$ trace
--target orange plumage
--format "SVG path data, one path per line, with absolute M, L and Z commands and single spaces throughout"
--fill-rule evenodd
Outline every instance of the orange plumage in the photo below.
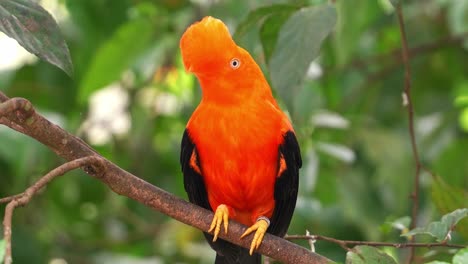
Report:
M 295 204 L 297 193 L 297 172 L 300 166 L 300 154 L 291 123 L 279 107 L 272 95 L 271 90 L 260 69 L 248 52 L 235 44 L 231 37 L 227 28 L 220 20 L 208 17 L 188 28 L 182 37 L 180 43 L 184 65 L 188 71 L 196 74 L 202 89 L 202 100 L 188 122 L 182 145 L 181 161 L 184 174 L 184 182 L 190 201 L 217 212 L 212 226 L 215 234 L 214 240 L 211 244 L 218 252 L 216 263 L 237 263 L 236 258 L 243 263 L 257 263 L 258 256 L 251 262 L 238 256 L 232 257 L 233 261 L 229 261 L 229 252 L 223 252 L 223 245 L 214 244 L 225 216 L 251 227 L 250 232 L 256 232 L 250 253 L 259 246 L 269 222 L 261 222 L 262 217 L 272 221 L 268 231 L 276 235 L 285 235 Z M 285 212 L 278 211 L 285 206 Z M 225 231 L 228 223 L 224 223 Z

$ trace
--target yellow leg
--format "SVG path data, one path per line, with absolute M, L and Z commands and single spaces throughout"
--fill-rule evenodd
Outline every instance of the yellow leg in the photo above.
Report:
M 222 204 L 217 207 L 217 208 L 208 232 L 212 232 L 213 231 L 214 235 L 213 241 L 214 243 L 217 239 L 221 228 L 222 223 L 223 224 L 225 233 L 227 233 L 228 227 L 228 223 L 229 211 L 227 206 L 223 204 Z
M 257 250 L 261 244 L 263 240 L 265 234 L 269 226 L 270 222 L 268 218 L 262 216 L 258 218 L 256 223 L 250 227 L 242 234 L 241 238 L 242 238 L 248 235 L 254 231 L 256 231 L 253 239 L 251 245 L 249 253 L 252 255 L 254 250 Z

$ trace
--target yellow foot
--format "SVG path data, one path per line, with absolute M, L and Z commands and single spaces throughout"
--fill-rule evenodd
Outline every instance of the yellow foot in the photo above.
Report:
M 227 206 L 223 204 L 222 204 L 217 207 L 217 208 L 208 232 L 212 232 L 214 229 L 214 235 L 213 241 L 214 243 L 217 239 L 221 228 L 222 223 L 223 224 L 225 233 L 227 233 L 228 227 L 228 221 L 229 211 Z
M 249 253 L 252 255 L 254 250 L 257 250 L 261 244 L 268 227 L 269 227 L 270 222 L 268 218 L 262 216 L 258 218 L 256 223 L 250 227 L 242 234 L 241 238 L 245 237 L 251 233 L 256 230 L 254 237 L 252 241 Z

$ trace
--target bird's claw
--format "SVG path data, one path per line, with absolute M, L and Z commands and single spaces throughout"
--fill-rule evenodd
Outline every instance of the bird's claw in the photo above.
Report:
M 257 250 L 261 244 L 263 240 L 265 234 L 270 224 L 268 218 L 264 217 L 260 217 L 255 224 L 248 228 L 241 236 L 241 238 L 243 238 L 248 235 L 254 231 L 256 231 L 253 239 L 251 243 L 250 252 L 249 250 L 250 255 L 252 255 L 254 250 Z
M 223 224 L 225 233 L 227 233 L 228 227 L 228 223 L 229 211 L 227 206 L 223 204 L 222 204 L 217 207 L 217 208 L 208 232 L 212 232 L 212 230 L 214 235 L 213 240 L 214 243 L 217 240 L 219 233 L 221 229 L 221 225 Z

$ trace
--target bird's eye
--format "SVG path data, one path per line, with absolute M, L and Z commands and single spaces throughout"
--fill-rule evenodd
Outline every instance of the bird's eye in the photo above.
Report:
M 241 64 L 239 59 L 235 58 L 234 58 L 233 59 L 232 58 L 230 62 L 230 66 L 232 69 L 236 69 L 239 68 L 240 64 Z

